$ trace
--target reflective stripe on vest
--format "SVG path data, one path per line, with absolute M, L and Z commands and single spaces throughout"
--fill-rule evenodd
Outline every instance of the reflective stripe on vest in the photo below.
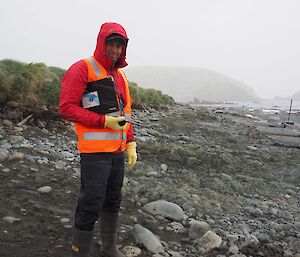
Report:
M 121 140 L 120 135 L 119 133 L 107 132 L 84 132 L 83 135 L 83 139 L 86 140 Z
M 101 76 L 102 74 L 100 70 L 98 65 L 93 57 L 88 57 L 90 58 L 87 58 L 90 63 L 91 63 L 93 68 L 96 75 L 97 76 Z

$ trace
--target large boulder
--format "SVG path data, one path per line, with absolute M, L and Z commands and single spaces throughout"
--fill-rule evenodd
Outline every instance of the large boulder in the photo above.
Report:
M 185 215 L 181 207 L 174 203 L 163 200 L 156 200 L 158 201 L 151 202 L 144 205 L 143 210 L 153 215 L 160 215 L 166 218 L 177 221 L 181 221 L 184 219 Z
M 149 230 L 138 224 L 135 224 L 132 229 L 131 233 L 135 240 L 137 244 L 142 244 L 145 248 L 153 253 L 159 253 L 164 252 L 164 249 L 162 245 L 156 236 Z

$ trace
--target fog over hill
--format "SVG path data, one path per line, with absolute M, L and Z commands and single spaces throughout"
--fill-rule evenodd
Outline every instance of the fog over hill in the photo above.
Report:
M 291 98 L 295 100 L 300 100 L 300 90 L 298 91 L 294 94 L 293 94 Z
M 293 100 L 300 101 L 300 90 L 296 92 L 290 96 L 286 97 L 278 96 L 276 96 L 272 99 L 277 100 L 288 100 L 292 99 Z
M 125 71 L 130 82 L 135 82 L 140 86 L 146 88 L 152 88 L 160 90 L 164 93 L 172 96 L 177 101 L 190 101 L 196 98 L 200 100 L 215 101 L 239 101 L 254 100 L 259 98 L 251 87 L 248 86 L 244 83 L 233 78 L 211 70 L 200 68 L 176 67 L 143 66 L 138 66 L 136 67 L 128 67 Z

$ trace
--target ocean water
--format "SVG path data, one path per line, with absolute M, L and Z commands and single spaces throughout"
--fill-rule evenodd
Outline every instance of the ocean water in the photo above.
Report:
M 219 103 L 197 104 L 200 106 L 211 106 L 223 108 L 238 108 L 260 110 L 271 110 L 288 111 L 290 107 L 290 100 L 262 100 L 258 101 L 233 101 L 221 103 Z M 293 100 L 292 105 L 292 111 L 299 111 L 300 113 L 300 101 L 298 100 Z
M 198 104 L 194 106 L 204 106 L 209 108 L 218 109 L 216 108 L 225 109 L 238 109 L 244 114 L 249 114 L 255 116 L 260 116 L 262 119 L 276 122 L 280 124 L 285 121 L 292 121 L 300 125 L 300 101 L 298 100 L 293 101 L 292 104 L 291 112 L 289 112 L 290 106 L 290 100 L 263 100 L 259 101 L 235 101 L 220 103 L 216 103 Z

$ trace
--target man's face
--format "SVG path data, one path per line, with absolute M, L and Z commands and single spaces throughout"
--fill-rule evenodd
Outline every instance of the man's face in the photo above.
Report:
M 123 45 L 122 44 L 119 40 L 111 40 L 107 42 L 106 43 L 105 52 L 107 56 L 111 57 L 114 64 L 116 63 L 119 58 L 121 54 Z

